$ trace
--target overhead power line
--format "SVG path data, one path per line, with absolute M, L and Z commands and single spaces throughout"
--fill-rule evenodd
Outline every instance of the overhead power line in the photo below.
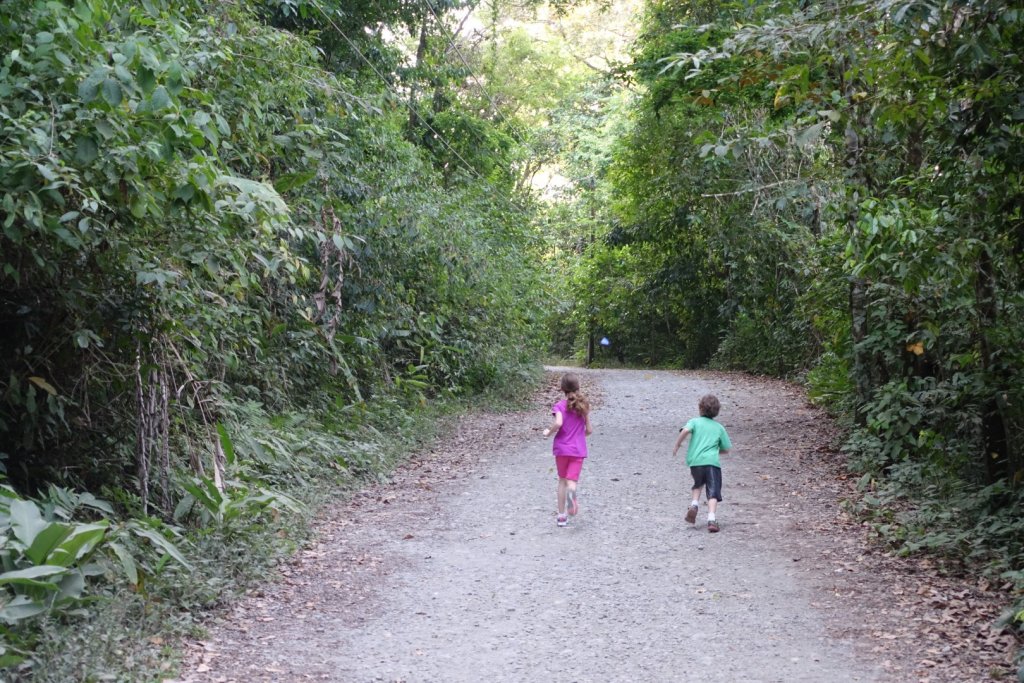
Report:
M 507 125 L 511 135 L 514 137 L 519 144 L 525 147 L 526 143 L 517 133 L 508 120 L 501 111 L 496 102 L 476 75 L 464 55 L 455 42 L 455 37 L 448 29 L 441 18 L 435 10 L 430 0 L 422 0 L 431 13 L 435 18 L 439 26 L 444 33 L 449 45 L 454 51 L 469 73 L 470 76 L 486 99 L 489 101 L 496 115 Z
M 490 149 L 492 143 L 482 137 L 475 128 L 471 127 L 466 130 L 479 144 L 481 149 Z M 373 0 L 375 6 L 376 6 L 382 17 L 385 13 L 378 0 Z M 437 21 L 440 25 L 440 20 Z
M 364 63 L 366 63 L 381 80 L 385 87 L 393 93 L 399 101 L 405 101 L 374 63 L 369 60 L 333 19 L 323 7 L 314 2 L 312 6 L 316 8 L 333 27 Z M 442 144 L 460 161 L 467 170 L 483 182 L 487 182 L 483 176 L 459 154 L 457 150 L 432 126 L 420 116 L 421 121 Z M 411 112 L 416 113 L 412 103 L 406 102 Z
M 316 2 L 311 2 L 312 6 L 320 12 L 358 56 L 380 79 L 384 85 L 399 101 L 404 102 L 411 112 L 416 113 L 413 104 L 405 100 L 379 69 L 363 53 L 354 42 L 347 35 L 320 4 Z M 489 181 L 464 159 L 452 145 L 432 126 L 420 116 L 421 121 L 446 148 L 460 161 L 464 168 L 486 185 L 490 185 Z M 513 209 L 520 212 L 525 209 L 509 198 L 498 194 Z

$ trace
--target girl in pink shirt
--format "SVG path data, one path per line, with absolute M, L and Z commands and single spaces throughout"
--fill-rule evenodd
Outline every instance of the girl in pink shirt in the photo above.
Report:
M 592 433 L 589 417 L 589 402 L 580 391 L 579 377 L 574 373 L 566 373 L 561 380 L 561 389 L 567 396 L 552 407 L 553 423 L 543 431 L 544 438 L 554 433 L 553 449 L 558 473 L 557 501 L 558 509 L 557 525 L 561 527 L 567 526 L 567 515 L 577 515 L 579 508 L 576 493 L 577 485 L 584 459 L 587 455 L 586 437 Z

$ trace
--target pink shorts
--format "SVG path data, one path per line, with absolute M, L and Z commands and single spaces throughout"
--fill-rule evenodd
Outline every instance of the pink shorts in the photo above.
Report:
M 555 456 L 558 477 L 574 481 L 578 481 L 582 469 L 584 458 L 573 456 Z

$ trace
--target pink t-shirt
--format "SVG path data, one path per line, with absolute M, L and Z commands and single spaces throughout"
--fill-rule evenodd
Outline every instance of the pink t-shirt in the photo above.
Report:
M 552 450 L 555 456 L 587 457 L 586 430 L 586 422 L 585 418 L 567 409 L 567 401 L 563 399 L 552 406 L 552 413 L 561 413 L 563 419 L 561 427 L 554 437 Z

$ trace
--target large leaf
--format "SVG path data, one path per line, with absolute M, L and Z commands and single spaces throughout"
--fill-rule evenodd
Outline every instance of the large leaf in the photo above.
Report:
M 243 194 L 261 202 L 273 206 L 276 211 L 281 214 L 287 214 L 288 207 L 276 190 L 268 184 L 241 177 L 228 175 L 222 175 L 217 178 L 218 184 L 225 184 L 233 186 Z
M 235 453 L 233 444 L 227 430 L 221 422 L 217 422 L 216 427 L 218 432 L 220 443 L 224 452 L 226 460 L 228 464 L 233 464 L 235 460 Z
M 46 564 L 51 552 L 71 534 L 73 526 L 57 522 L 49 524 L 38 533 L 30 546 L 26 549 L 25 554 L 36 566 Z M 49 564 L 67 566 L 56 561 Z
M 69 566 L 77 563 L 100 543 L 108 529 L 108 523 L 104 521 L 100 523 L 76 526 L 71 533 L 49 556 L 48 561 L 52 565 Z
M 219 515 L 220 505 L 223 499 L 219 492 L 213 486 L 212 491 L 216 498 L 211 497 L 209 487 L 204 486 L 200 486 L 193 482 L 189 481 L 185 481 L 180 485 L 198 502 L 212 514 Z
M 12 584 L 39 585 L 54 585 L 47 582 L 37 582 L 38 579 L 60 575 L 68 571 L 66 567 L 47 565 L 38 566 L 7 572 L 0 574 L 0 585 Z
M 76 600 L 80 598 L 85 589 L 85 577 L 82 572 L 76 570 L 72 570 L 62 578 L 58 586 L 58 592 L 60 597 L 65 600 Z
M 48 609 L 45 605 L 26 596 L 17 596 L 0 609 L 0 620 L 10 624 L 41 614 Z
M 10 503 L 10 514 L 12 529 L 16 538 L 27 547 L 32 545 L 37 535 L 47 527 L 47 523 L 43 520 L 38 507 L 34 503 L 23 500 L 16 500 Z
M 192 567 L 182 554 L 175 544 L 170 541 L 160 534 L 152 530 L 140 527 L 132 527 L 134 533 L 143 538 L 147 539 L 187 569 L 191 570 Z
M 137 564 L 134 558 L 129 551 L 120 544 L 115 542 L 110 542 L 107 547 L 112 550 L 119 560 L 124 571 L 126 577 L 132 585 L 137 585 L 139 580 Z
M 120 84 L 114 78 L 107 78 L 102 82 L 101 90 L 104 100 L 112 107 L 116 107 L 121 103 L 123 95 Z

